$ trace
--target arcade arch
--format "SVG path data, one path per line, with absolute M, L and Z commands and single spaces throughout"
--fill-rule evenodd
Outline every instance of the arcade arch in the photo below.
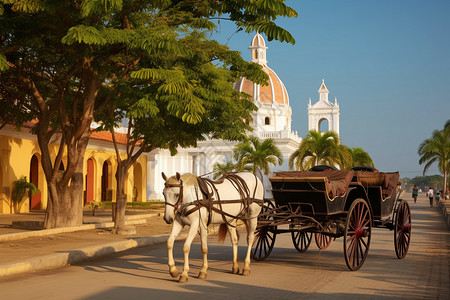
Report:
M 34 154 L 31 159 L 30 162 L 30 167 L 29 182 L 34 184 L 39 190 L 42 190 L 42 185 L 43 178 L 40 174 L 39 170 L 40 162 L 40 156 L 39 158 L 37 154 Z M 41 192 L 36 193 L 38 194 L 33 195 L 29 195 L 30 199 L 29 204 L 29 210 L 40 210 L 41 208 Z
M 134 177 L 133 190 L 133 199 L 131 200 L 135 201 L 142 202 L 143 188 L 143 182 L 142 169 L 141 164 L 137 163 L 134 165 L 134 169 L 133 173 Z
M 94 194 L 95 174 L 95 162 L 93 158 L 89 158 L 86 163 L 87 163 L 87 169 L 85 177 L 85 204 L 88 204 L 94 201 Z
M 108 160 L 103 163 L 102 167 L 101 184 L 101 200 L 102 202 L 107 201 L 112 201 L 112 166 L 111 162 Z

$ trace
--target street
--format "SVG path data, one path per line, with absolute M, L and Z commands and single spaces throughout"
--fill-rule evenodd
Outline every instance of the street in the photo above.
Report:
M 225 244 L 218 244 L 216 235 L 209 238 L 209 264 L 208 277 L 205 281 L 195 278 L 201 266 L 201 254 L 199 240 L 195 241 L 191 250 L 190 261 L 190 277 L 188 283 L 180 284 L 168 274 L 166 244 L 134 249 L 119 254 L 106 256 L 96 260 L 59 269 L 3 279 L 0 285 L 0 299 L 204 299 L 297 299 L 303 297 L 310 299 L 424 299 L 450 299 L 450 275 L 449 271 L 450 233 L 436 207 L 431 208 L 423 195 L 416 205 L 407 197 L 412 209 L 412 240 L 408 254 L 404 260 L 396 259 L 393 240 L 393 231 L 377 228 L 373 230 L 370 248 L 366 262 L 359 271 L 352 272 L 347 269 L 343 254 L 343 238 L 334 240 L 326 251 L 319 251 L 314 240 L 306 253 L 298 253 L 292 244 L 290 233 L 277 236 L 274 250 L 266 260 L 261 262 L 252 262 L 250 276 L 231 275 L 232 250 L 228 240 Z M 246 247 L 244 231 L 242 232 L 239 246 L 240 267 L 242 268 Z M 180 271 L 182 266 L 182 242 L 176 242 L 175 247 L 175 258 Z

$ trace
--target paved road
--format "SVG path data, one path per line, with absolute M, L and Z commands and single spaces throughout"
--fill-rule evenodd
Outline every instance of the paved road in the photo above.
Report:
M 204 281 L 191 277 L 187 284 L 179 284 L 170 277 L 167 271 L 165 244 L 131 250 L 119 255 L 111 255 L 98 260 L 64 268 L 22 276 L 10 277 L 0 282 L 0 299 L 156 299 L 160 297 L 164 299 L 294 299 L 301 297 L 316 299 L 368 299 L 429 299 L 450 299 L 450 277 L 449 273 L 450 233 L 444 224 L 437 208 L 430 208 L 423 197 L 418 204 L 412 204 L 413 224 L 413 232 L 410 250 L 405 260 L 396 259 L 393 243 L 393 232 L 385 229 L 374 229 L 369 255 L 363 267 L 358 272 L 352 272 L 347 269 L 343 256 L 342 239 L 336 239 L 326 251 L 319 251 L 314 244 L 305 254 L 298 253 L 292 245 L 289 235 L 279 235 L 273 252 L 266 261 L 251 263 L 252 273 L 247 277 L 231 274 L 231 249 L 229 245 L 219 245 L 214 237 L 210 238 L 208 279 Z M 195 276 L 199 271 L 201 263 L 200 247 L 197 241 L 191 254 L 191 276 Z M 181 243 L 176 243 L 176 257 L 181 258 Z M 239 249 L 243 260 L 244 242 Z M 179 258 L 177 264 L 182 265 Z

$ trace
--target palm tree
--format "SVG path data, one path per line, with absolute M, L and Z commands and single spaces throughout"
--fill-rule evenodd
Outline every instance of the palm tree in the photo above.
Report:
M 433 163 L 437 162 L 439 170 L 444 176 L 444 197 L 447 190 L 447 179 L 448 173 L 450 169 L 450 120 L 448 120 L 443 130 L 440 131 L 438 130 L 433 131 L 431 138 L 425 140 L 419 145 L 418 152 L 420 156 L 419 164 L 425 163 L 423 174 L 424 176 L 428 169 Z
M 324 132 L 323 135 L 320 131 L 310 130 L 305 138 L 300 144 L 298 149 L 290 156 L 289 163 L 289 168 L 299 170 L 307 170 L 314 166 L 322 164 L 331 165 L 339 165 L 341 169 L 349 165 L 351 157 L 345 147 L 346 146 L 340 145 L 340 137 L 336 132 L 330 131 Z
M 368 153 L 361 148 L 359 147 L 352 148 L 348 147 L 346 147 L 347 151 L 351 154 L 352 159 L 352 163 L 350 167 L 364 166 L 368 166 L 375 167 L 373 161 Z
M 252 171 L 252 168 L 249 166 L 244 166 L 244 168 L 242 168 L 237 164 L 236 164 L 231 161 L 229 161 L 223 164 L 219 163 L 215 163 L 213 167 L 213 179 L 217 179 L 221 176 L 227 173 L 234 172 L 248 171 Z
M 283 158 L 281 152 L 272 139 L 266 139 L 262 141 L 258 138 L 254 136 L 250 136 L 248 140 L 235 146 L 234 151 L 234 159 L 237 161 L 238 169 L 244 169 L 246 166 L 251 168 L 251 170 L 256 176 L 257 171 L 261 171 L 267 175 L 270 171 L 269 163 L 274 165 L 274 166 L 283 164 Z

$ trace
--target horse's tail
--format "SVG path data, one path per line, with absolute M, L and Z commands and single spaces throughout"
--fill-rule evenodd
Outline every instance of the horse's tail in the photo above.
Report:
M 220 243 L 224 243 L 227 233 L 228 229 L 227 230 L 227 226 L 224 222 L 222 225 L 221 223 L 219 228 L 218 235 L 218 239 Z

